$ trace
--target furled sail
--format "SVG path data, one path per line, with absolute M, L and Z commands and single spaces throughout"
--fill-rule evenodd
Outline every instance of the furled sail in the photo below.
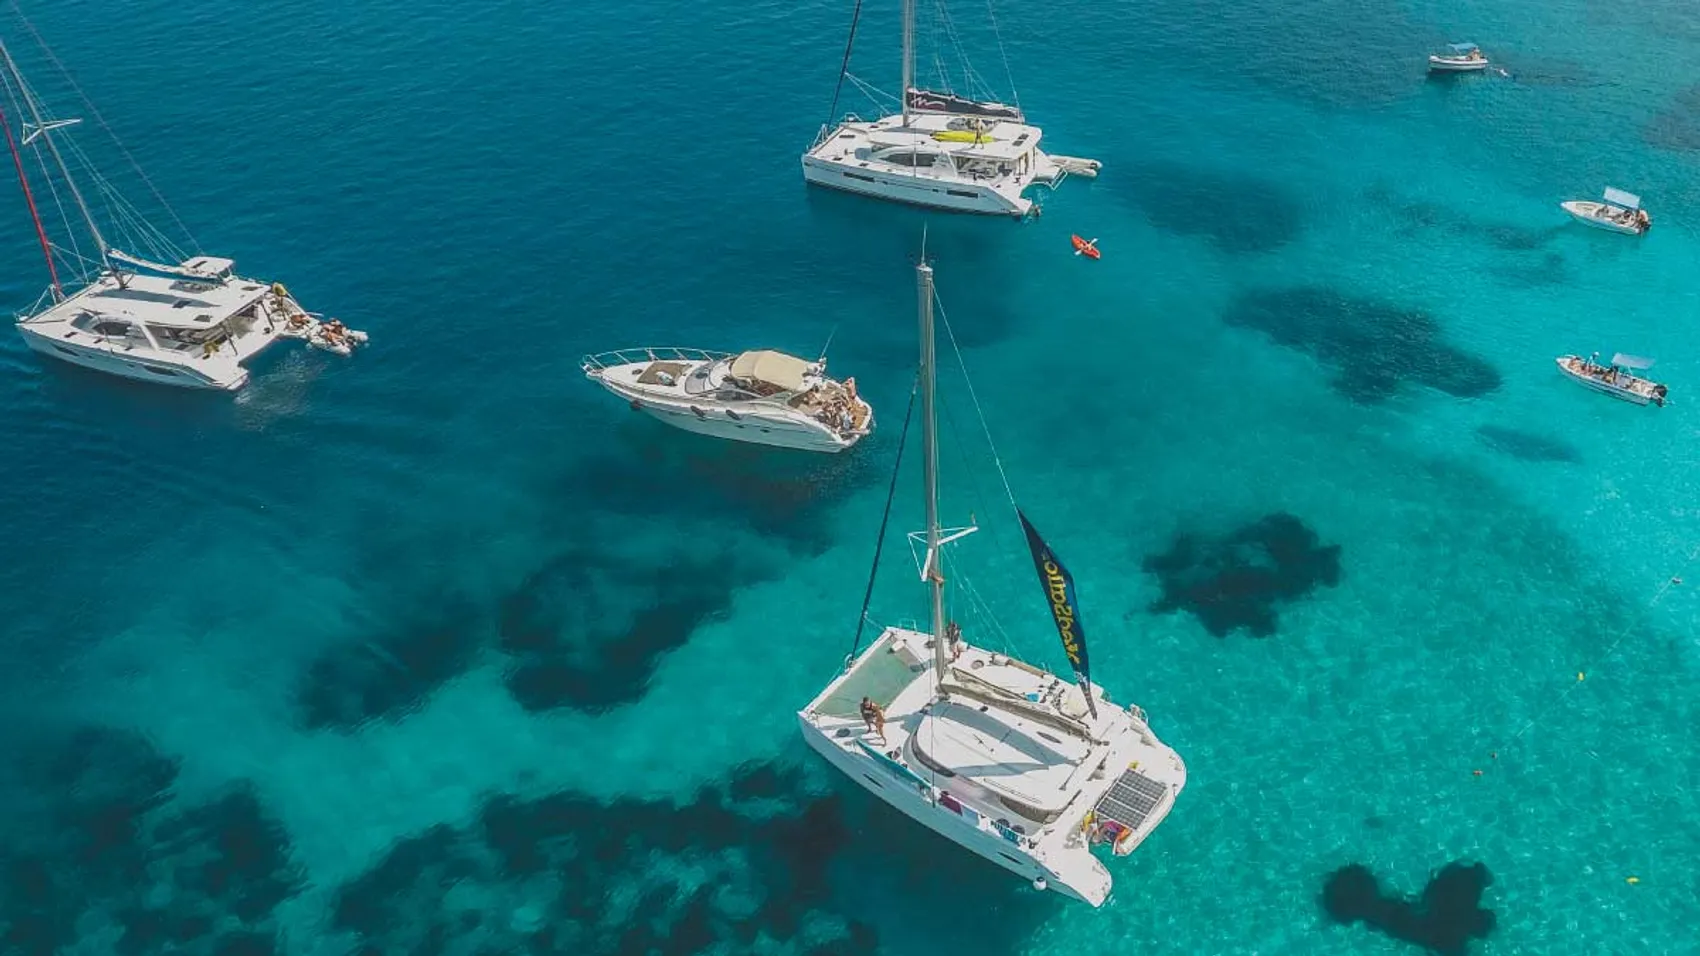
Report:
M 1005 119 L 1021 122 L 1025 119 L 1019 108 L 999 103 L 976 101 L 953 94 L 911 88 L 907 93 L 909 109 L 913 111 Z

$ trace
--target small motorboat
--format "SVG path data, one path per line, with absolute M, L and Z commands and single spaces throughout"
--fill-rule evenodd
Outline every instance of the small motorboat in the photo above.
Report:
M 1648 369 L 1654 364 L 1651 359 L 1619 353 L 1614 355 L 1609 366 L 1597 362 L 1598 352 L 1586 359 L 1576 355 L 1560 356 L 1556 361 L 1561 372 L 1585 387 L 1634 404 L 1664 406 L 1667 394 L 1666 386 L 1638 376 L 1632 372 Z
M 1096 244 L 1098 239 L 1087 240 L 1077 235 L 1071 235 L 1071 241 L 1076 255 L 1082 255 L 1095 260 L 1100 259 L 1101 253 Z
M 1640 207 L 1640 197 L 1609 186 L 1603 191 L 1603 202 L 1573 200 L 1561 203 L 1561 208 L 1576 220 L 1592 227 L 1629 235 L 1644 235 L 1650 228 L 1651 222 L 1649 214 Z
M 1485 70 L 1490 66 L 1490 62 L 1474 43 L 1454 43 L 1448 45 L 1445 53 L 1431 54 L 1428 59 L 1430 71 L 1444 73 L 1479 72 Z

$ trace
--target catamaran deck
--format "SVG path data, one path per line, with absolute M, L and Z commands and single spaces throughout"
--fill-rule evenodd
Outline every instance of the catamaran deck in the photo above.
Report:
M 868 159 L 866 152 L 894 147 L 911 146 L 944 152 L 961 161 L 972 161 L 1005 166 L 1024 180 L 1043 182 L 1055 177 L 1060 170 L 1037 147 L 1043 134 L 1041 128 L 1008 120 L 984 119 L 977 141 L 960 137 L 976 135 L 972 130 L 952 129 L 953 121 L 960 123 L 962 118 L 945 115 L 921 114 L 911 116 L 906 124 L 900 114 L 865 123 L 848 122 L 828 134 L 809 154 L 815 157 L 841 163 Z M 958 175 L 955 169 L 934 169 L 923 166 L 914 168 L 915 175 L 934 175 L 943 178 Z M 1023 158 L 1028 158 L 1030 166 L 1018 168 Z
M 108 274 L 29 320 L 32 326 L 40 327 L 60 323 L 69 324 L 88 313 L 109 314 L 144 323 L 151 327 L 189 329 L 212 327 L 255 306 L 270 292 L 270 286 L 251 280 L 233 277 L 221 285 L 210 286 L 157 276 L 125 274 L 122 286 L 114 275 Z
M 236 390 L 248 381 L 248 372 L 243 363 L 265 350 L 284 334 L 286 313 L 301 313 L 300 306 L 265 283 L 233 276 L 215 284 L 155 275 L 124 273 L 122 280 L 109 272 L 39 313 L 19 321 L 19 329 L 32 349 L 98 370 L 175 385 Z M 229 261 L 197 257 L 184 265 L 228 269 Z
M 1084 849 L 1085 816 L 1104 802 L 1106 811 L 1123 814 L 1122 824 L 1137 831 L 1135 845 L 1162 819 L 1185 780 L 1184 764 L 1144 726 L 1143 714 L 1108 701 L 1096 687 L 1097 721 L 1087 716 L 1084 695 L 1074 683 L 994 652 L 961 643 L 947 683 L 957 689 L 946 703 L 936 703 L 928 634 L 892 627 L 844 674 L 811 703 L 805 714 L 827 737 L 843 742 L 858 741 L 873 753 L 884 755 L 981 813 L 1005 820 L 1012 831 L 1032 840 L 1035 855 L 1060 868 L 1059 854 Z M 883 737 L 867 730 L 858 711 L 863 695 L 881 705 L 886 717 Z M 1059 729 L 1057 722 L 1076 720 L 1090 738 Z M 993 706 L 991 699 L 1008 698 L 1009 707 Z

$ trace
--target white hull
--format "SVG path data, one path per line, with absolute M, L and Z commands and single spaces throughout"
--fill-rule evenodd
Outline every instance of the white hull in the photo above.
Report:
M 1568 201 L 1561 204 L 1561 208 L 1575 220 L 1593 228 L 1628 235 L 1643 235 L 1648 227 L 1634 220 L 1628 223 L 1618 221 L 1609 215 L 1609 211 L 1613 208 L 1603 203 L 1588 201 Z
M 19 324 L 18 328 L 25 342 L 37 353 L 97 371 L 146 382 L 193 389 L 234 391 L 243 387 L 250 377 L 247 369 L 238 364 L 226 363 L 203 370 L 182 361 L 167 362 L 149 358 L 135 350 L 107 344 L 75 342 L 37 333 L 27 324 Z
M 1478 72 L 1486 70 L 1490 66 L 1490 62 L 1484 59 L 1474 59 L 1447 57 L 1432 55 L 1429 58 L 1429 68 L 1431 72 L 1454 73 Z
M 886 773 L 870 758 L 854 754 L 836 744 L 804 715 L 799 715 L 802 734 L 808 745 L 858 785 L 917 823 L 1030 882 L 1043 877 L 1048 887 L 1075 899 L 1101 906 L 1103 898 L 1094 902 L 1070 887 L 1056 874 L 1015 850 L 1009 842 L 971 825 L 961 815 L 944 810 L 933 802 L 919 787 L 905 787 L 900 780 Z
M 1048 155 L 1038 147 L 1044 135 L 1041 128 L 1010 119 L 977 119 L 947 114 L 922 113 L 909 116 L 893 115 L 869 122 L 851 118 L 825 131 L 801 158 L 806 183 L 930 209 L 1021 218 L 1033 211 L 1036 204 L 1024 194 L 1033 186 L 1054 187 L 1070 174 L 1095 178 L 1101 165 L 1092 159 Z
M 703 409 L 704 414 L 699 415 L 688 406 L 678 407 L 644 399 L 636 399 L 609 384 L 608 391 L 639 402 L 639 410 L 659 421 L 683 430 L 707 436 L 769 446 L 828 453 L 836 453 L 851 447 L 853 443 L 845 443 L 824 429 L 785 421 L 753 420 L 746 416 L 744 421 L 734 421 L 724 415 L 724 410 Z
M 1050 794 L 1065 805 L 1045 823 L 1019 812 L 991 788 L 1019 787 L 1017 779 L 1038 769 L 1034 752 L 1000 772 L 981 765 L 955 764 L 958 773 L 936 777 L 919 749 L 923 741 L 939 753 L 938 739 L 921 728 L 929 712 L 937 713 L 932 664 L 916 662 L 906 673 L 890 671 L 926 653 L 927 634 L 890 627 L 798 715 L 805 742 L 857 785 L 927 828 L 1037 886 L 1100 907 L 1110 895 L 1114 880 L 1086 837 L 1098 805 L 1132 776 L 1159 790 L 1114 853 L 1131 854 L 1166 818 L 1187 779 L 1180 756 L 1153 735 L 1136 709 L 1112 704 L 1095 688 L 1100 716 L 1094 731 L 1100 738 L 1078 763 L 1050 765 Z M 996 683 L 1012 679 L 1055 694 L 1055 680 L 1028 666 L 963 643 L 951 666 Z M 886 736 L 871 734 L 860 719 L 845 714 L 863 694 L 885 699 Z M 1051 741 L 1040 748 L 1066 749 L 1060 738 L 1041 730 L 1039 736 Z M 1013 736 L 1032 734 L 1035 728 L 1015 722 Z M 1003 741 L 1000 732 L 979 730 Z M 1072 797 L 1054 788 L 1060 783 Z
M 583 366 L 586 376 L 626 402 L 630 408 L 677 428 L 706 436 L 768 446 L 834 454 L 854 446 L 874 428 L 873 408 L 844 384 L 826 377 L 821 364 L 807 365 L 801 377 L 782 386 L 767 383 L 758 394 L 741 385 L 733 369 L 748 356 L 767 354 L 796 369 L 805 367 L 802 360 L 773 353 L 742 353 L 738 356 L 687 349 L 633 349 L 585 357 Z
M 1618 384 L 1610 384 L 1580 371 L 1575 364 L 1583 361 L 1578 356 L 1562 356 L 1556 360 L 1560 371 L 1570 380 L 1592 391 L 1641 406 L 1657 403 L 1663 405 L 1663 393 L 1654 391 L 1663 387 L 1625 372 L 1619 372 Z
M 837 190 L 921 207 L 966 213 L 1020 217 L 1026 215 L 1032 207 L 1032 201 L 1020 196 L 1010 197 L 982 184 L 918 175 L 913 171 L 886 170 L 850 161 L 836 161 L 805 154 L 803 159 L 804 178 L 807 183 Z

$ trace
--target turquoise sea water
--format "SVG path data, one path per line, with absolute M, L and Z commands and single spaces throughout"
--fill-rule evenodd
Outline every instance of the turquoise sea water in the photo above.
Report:
M 1421 953 L 1421 946 L 1327 918 L 1320 901 L 1330 873 L 1361 863 L 1390 895 L 1413 896 L 1448 862 L 1483 863 L 1496 925 L 1471 953 L 1688 953 L 1700 911 L 1695 684 L 1700 532 L 1691 446 L 1700 430 L 1694 262 L 1700 261 L 1700 18 L 1681 2 L 1378 2 L 1005 6 L 996 11 L 1021 101 L 1056 151 L 1104 160 L 1099 180 L 1067 182 L 1032 225 L 943 217 L 804 189 L 796 157 L 825 116 L 850 12 L 848 4 L 177 4 L 33 5 L 26 11 L 201 242 L 373 336 L 352 361 L 280 348 L 236 399 L 145 389 L 37 361 L 14 336 L 0 339 L 0 612 L 1 738 L 0 945 L 9 953 L 127 953 Z M 925 226 L 946 312 L 1017 496 L 1077 577 L 1098 681 L 1143 706 L 1192 774 L 1172 816 L 1135 856 L 1113 863 L 1117 895 L 1099 912 L 1037 893 L 913 826 L 833 777 L 797 740 L 793 716 L 849 649 L 913 368 L 913 262 Z M 578 375 L 580 353 L 644 344 L 815 351 L 832 336 L 831 359 L 881 410 L 882 431 L 836 461 L 715 445 L 633 416 Z M 1062 666 L 958 372 L 944 372 L 946 520 L 987 523 L 959 552 L 959 609 L 977 594 L 1024 656 Z M 1563 382 L 1552 356 L 1594 350 L 1652 355 L 1675 400 L 1662 410 L 1616 404 Z M 1657 224 L 1641 241 L 1568 226 L 1556 203 L 1609 185 L 1641 193 Z M 898 532 L 921 521 L 907 474 L 871 614 L 888 622 L 924 612 Z M 0 297 L 21 309 L 43 281 L 21 200 L 8 188 L 13 227 L 0 234 Z M 869 3 L 853 68 L 872 83 L 896 87 L 896 10 Z M 1511 74 L 1428 81 L 1422 55 L 1454 38 L 1480 42 Z M 1002 63 L 978 3 L 951 10 L 981 73 L 1001 88 Z M 69 115 L 77 103 L 50 69 L 34 71 L 41 93 Z M 88 126 L 73 133 L 117 175 L 123 159 Z M 1100 263 L 1068 254 L 1074 232 L 1100 238 Z M 1195 605 L 1213 585 L 1249 599 Z M 27 32 L 6 36 L 31 68 Z

